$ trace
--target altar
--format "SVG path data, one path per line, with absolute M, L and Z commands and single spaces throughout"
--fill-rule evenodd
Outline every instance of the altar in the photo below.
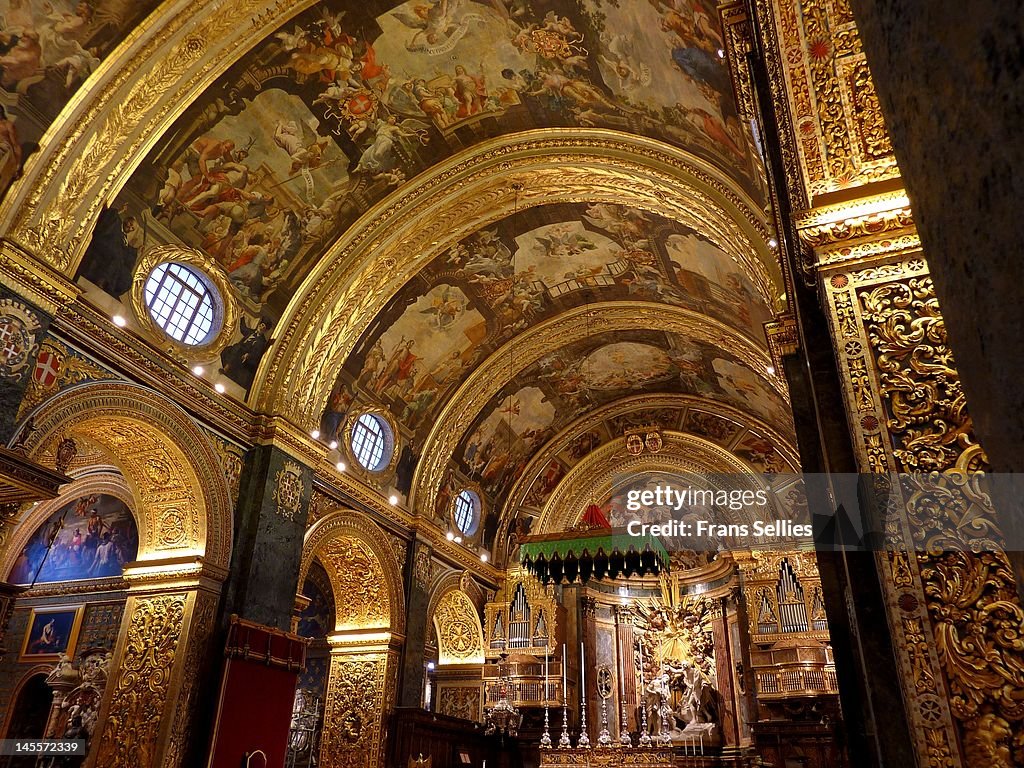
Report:
M 541 749 L 540 768 L 553 768 L 565 766 L 604 768 L 613 768 L 626 765 L 630 768 L 672 768 L 675 764 L 672 749 L 656 748 L 621 747 L 617 746 L 609 748 L 561 749 Z

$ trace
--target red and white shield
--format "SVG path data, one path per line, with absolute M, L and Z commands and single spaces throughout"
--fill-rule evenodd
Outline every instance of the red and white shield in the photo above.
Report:
M 44 350 L 39 353 L 33 375 L 34 381 L 44 388 L 52 387 L 56 382 L 61 370 L 62 362 L 62 358 L 54 352 L 48 350 Z

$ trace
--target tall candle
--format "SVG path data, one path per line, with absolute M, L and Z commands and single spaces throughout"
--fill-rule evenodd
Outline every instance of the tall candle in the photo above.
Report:
M 580 647 L 581 645 L 580 661 L 581 683 L 581 687 L 583 696 L 585 697 L 585 666 L 584 645 L 581 640 Z
M 563 669 L 563 700 L 567 702 L 567 688 L 566 665 L 566 645 L 567 644 L 563 643 L 563 659 L 562 663 Z

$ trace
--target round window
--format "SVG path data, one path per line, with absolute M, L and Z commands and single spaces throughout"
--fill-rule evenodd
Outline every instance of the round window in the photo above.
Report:
M 216 325 L 217 315 L 216 307 L 219 297 L 209 280 L 198 270 L 177 262 L 166 262 L 157 265 L 148 276 L 145 286 L 145 302 L 151 317 L 156 325 L 172 338 L 185 345 L 198 346 L 209 342 L 219 329 Z
M 364 413 L 358 417 L 352 428 L 350 446 L 353 454 L 358 463 L 371 472 L 382 471 L 390 461 L 394 446 L 394 440 L 391 428 L 383 418 L 369 413 Z
M 455 524 L 464 535 L 471 536 L 476 532 L 479 523 L 481 502 L 479 496 L 471 490 L 463 489 L 455 499 L 454 512 Z

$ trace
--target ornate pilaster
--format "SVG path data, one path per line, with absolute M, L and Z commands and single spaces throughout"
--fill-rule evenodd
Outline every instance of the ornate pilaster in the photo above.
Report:
M 312 488 L 312 473 L 298 461 L 275 446 L 266 445 L 253 448 L 246 457 L 244 473 L 241 479 L 237 514 L 239 522 L 233 548 L 231 576 L 226 586 L 225 615 L 236 614 L 248 620 L 285 630 L 289 629 L 295 597 L 298 588 L 297 579 Z
M 86 763 L 91 768 L 178 768 L 186 763 L 198 685 L 202 680 L 202 662 L 210 656 L 210 642 L 222 574 L 209 572 L 199 559 L 179 559 L 136 564 L 124 572 L 130 584 L 122 625 L 110 669 L 115 671 L 105 692 L 98 719 L 95 746 Z
M 386 632 L 336 634 L 329 637 L 331 653 L 324 709 L 324 722 L 333 725 L 324 730 L 321 746 L 320 765 L 324 768 L 378 768 L 386 765 L 386 718 L 393 707 L 399 660 L 399 644 Z
M 903 688 L 923 765 L 1016 765 L 1024 758 L 1011 735 L 1020 729 L 1024 714 L 1006 703 L 1024 692 L 1024 652 L 1001 639 L 1006 621 L 1019 627 L 1024 615 L 1005 553 L 971 554 L 970 538 L 984 533 L 986 551 L 1001 541 L 995 513 L 983 488 L 960 473 L 987 469 L 986 459 L 974 439 L 964 396 L 946 338 L 944 323 L 923 255 L 913 252 L 821 270 L 832 315 L 851 426 L 862 467 L 872 472 L 943 473 L 905 476 L 902 484 L 885 486 L 888 551 L 879 554 L 891 626 L 899 652 Z M 988 604 L 999 604 L 999 610 L 985 610 Z
M 619 679 L 620 713 L 625 712 L 624 721 L 619 725 L 630 731 L 639 730 L 639 724 L 635 722 L 635 712 L 637 705 L 637 693 L 636 666 L 633 660 L 634 634 L 633 613 L 632 607 L 627 604 L 614 607 L 616 650 L 619 666 L 618 675 Z

